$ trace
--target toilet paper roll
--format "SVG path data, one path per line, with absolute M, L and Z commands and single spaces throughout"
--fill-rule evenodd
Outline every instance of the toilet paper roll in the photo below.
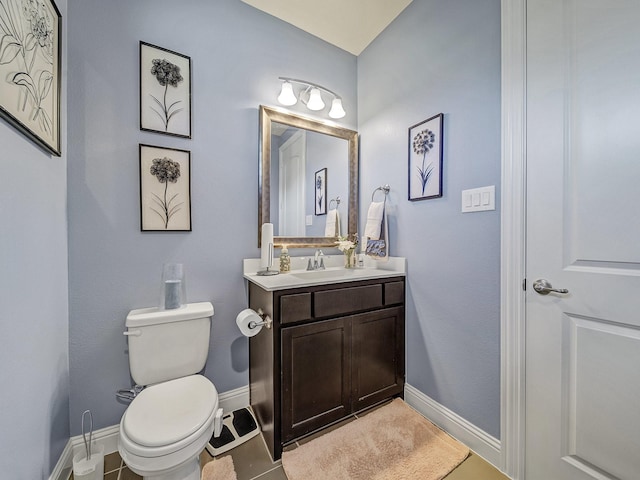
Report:
M 262 328 L 261 325 L 250 327 L 253 325 L 261 323 L 262 319 L 254 310 L 250 309 L 245 309 L 237 315 L 236 322 L 238 327 L 243 335 L 250 337 L 254 336 L 260 332 Z
M 265 223 L 262 225 L 261 238 L 261 256 L 260 267 L 264 269 L 272 266 L 273 256 L 273 233 L 274 231 L 272 223 Z

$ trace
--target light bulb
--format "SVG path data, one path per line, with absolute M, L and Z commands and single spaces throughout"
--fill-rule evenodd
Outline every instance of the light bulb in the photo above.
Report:
M 322 110 L 325 106 L 320 93 L 319 89 L 314 87 L 310 90 L 309 99 L 307 103 L 307 106 L 310 110 L 315 111 Z
M 297 99 L 293 91 L 293 88 L 291 83 L 285 80 L 282 85 L 281 91 L 277 99 L 280 104 L 287 106 L 291 106 L 297 104 Z
M 334 99 L 333 99 L 331 108 L 329 112 L 329 117 L 338 119 L 339 118 L 343 118 L 346 114 L 345 110 L 343 108 L 342 103 L 340 98 L 336 98 Z

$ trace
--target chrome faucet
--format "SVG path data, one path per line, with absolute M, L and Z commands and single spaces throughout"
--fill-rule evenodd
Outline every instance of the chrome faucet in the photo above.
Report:
M 308 271 L 313 270 L 325 270 L 324 259 L 323 260 L 324 255 L 321 249 L 317 249 L 314 255 L 314 260 L 312 265 L 311 260 L 309 257 L 307 268 Z

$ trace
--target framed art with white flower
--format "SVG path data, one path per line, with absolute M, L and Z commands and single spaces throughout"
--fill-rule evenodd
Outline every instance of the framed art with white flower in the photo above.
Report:
M 316 216 L 323 215 L 327 214 L 327 203 L 326 199 L 327 185 L 327 168 L 323 168 L 315 173 L 314 188 L 315 195 L 314 193 L 315 214 Z
M 43 149 L 57 156 L 61 156 L 60 113 L 61 68 L 61 15 L 53 0 L 0 0 L 0 116 Z
M 443 197 L 443 114 L 439 113 L 409 128 L 408 133 L 408 144 L 409 148 L 408 163 L 408 199 L 412 201 Z
M 149 131 L 191 139 L 191 57 L 140 41 L 140 130 Z
M 140 191 L 141 231 L 191 231 L 190 172 L 190 151 L 140 144 L 139 148 L 140 166 Z

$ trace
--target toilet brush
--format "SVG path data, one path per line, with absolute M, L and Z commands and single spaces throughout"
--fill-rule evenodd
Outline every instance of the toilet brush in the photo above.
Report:
M 82 432 L 83 440 L 86 452 L 86 457 L 89 462 L 91 459 L 91 448 L 90 448 L 92 440 L 93 426 L 93 419 L 90 410 L 87 410 L 83 412 L 81 423 Z M 89 415 L 90 426 L 89 435 L 89 441 L 87 441 L 84 424 L 85 418 L 85 414 Z

